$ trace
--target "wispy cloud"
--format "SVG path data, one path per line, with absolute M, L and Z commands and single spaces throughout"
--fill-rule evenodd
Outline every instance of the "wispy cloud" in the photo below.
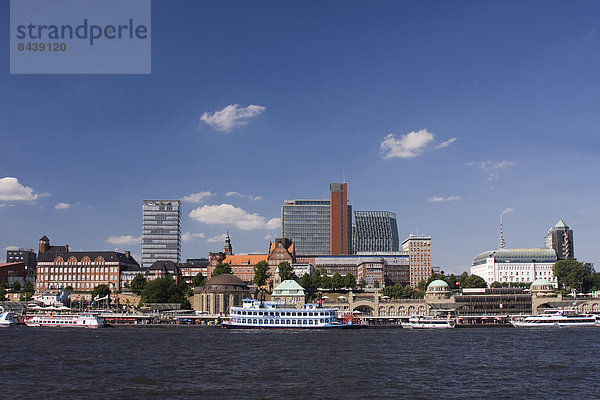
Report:
M 239 104 L 232 104 L 219 111 L 212 113 L 205 112 L 201 117 L 200 120 L 217 130 L 227 132 L 231 131 L 234 127 L 246 125 L 248 124 L 248 119 L 258 116 L 266 110 L 266 107 L 258 105 L 250 105 L 246 107 L 240 107 Z
M 182 201 L 186 202 L 195 203 L 200 203 L 206 199 L 214 195 L 214 194 L 209 191 L 203 191 L 201 192 L 195 193 L 182 197 Z
M 207 239 L 207 242 L 212 243 L 223 242 L 226 238 L 227 235 L 225 234 L 219 234 L 221 235 L 214 236 Z
M 187 233 L 183 233 L 181 237 L 182 241 L 188 242 L 196 239 L 205 238 L 205 234 L 203 233 L 195 233 L 185 232 Z
M 436 145 L 435 135 L 426 129 L 418 131 L 413 131 L 403 135 L 390 134 L 384 137 L 380 145 L 380 148 L 383 154 L 384 159 L 399 157 L 400 158 L 412 158 L 420 155 L 424 152 L 430 149 L 439 149 L 446 148 L 456 140 L 456 138 L 449 139 Z
M 229 204 L 221 204 L 219 205 L 206 205 L 192 210 L 189 214 L 190 218 L 203 223 L 211 225 L 219 224 L 232 225 L 243 230 L 254 230 L 263 229 L 272 230 L 280 228 L 281 218 L 273 218 L 267 221 L 266 218 L 255 213 L 249 213 L 242 209 Z
M 27 201 L 31 202 L 36 200 L 41 197 L 48 196 L 50 195 L 46 193 L 34 193 L 34 189 L 30 187 L 25 186 L 20 183 L 17 178 L 13 177 L 5 177 L 0 179 L 0 201 Z
M 515 211 L 513 208 L 504 208 L 506 209 L 502 210 L 501 214 L 505 215 L 511 213 Z
M 258 200 L 262 200 L 262 197 L 260 196 L 255 196 L 242 194 L 238 192 L 227 192 L 225 195 L 225 197 L 234 197 L 245 198 L 258 201 Z
M 61 202 L 57 204 L 56 204 L 54 208 L 57 210 L 62 210 L 69 209 L 71 206 L 72 205 L 67 203 Z
M 108 243 L 116 245 L 132 245 L 139 244 L 141 241 L 141 236 L 139 237 L 135 237 L 131 235 L 125 235 L 121 236 L 109 236 L 106 240 Z
M 489 160 L 484 160 L 486 161 L 467 162 L 465 166 L 473 166 L 482 169 L 488 173 L 488 181 L 493 181 L 498 180 L 500 176 L 499 173 L 500 170 L 515 166 L 517 163 L 516 161 L 508 160 L 504 160 L 496 162 Z
M 429 202 L 446 202 L 462 200 L 460 196 L 450 196 L 446 197 L 438 196 L 434 196 L 427 198 L 428 203 Z

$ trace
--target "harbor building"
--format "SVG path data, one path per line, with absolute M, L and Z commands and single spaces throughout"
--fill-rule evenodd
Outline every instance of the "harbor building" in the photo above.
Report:
M 193 288 L 194 292 L 192 306 L 194 310 L 210 314 L 219 314 L 223 315 L 228 314 L 231 306 L 242 306 L 242 299 L 255 297 L 256 293 L 256 288 L 251 288 L 237 276 L 230 274 L 222 274 L 209 279 L 204 286 Z
M 37 262 L 37 256 L 33 249 L 20 248 L 13 250 L 7 250 L 6 255 L 6 263 L 17 263 L 21 262 L 25 263 L 26 268 L 26 272 L 28 275 L 32 275 L 35 273 Z
M 181 202 L 178 200 L 143 200 L 142 248 L 142 265 L 148 267 L 156 261 L 171 261 L 175 263 L 180 263 L 181 245 Z
M 268 253 L 262 254 L 233 254 L 230 235 L 227 234 L 223 251 L 216 253 L 209 253 L 207 269 L 207 277 L 211 277 L 214 269 L 218 264 L 230 264 L 232 273 L 245 282 L 252 282 L 254 278 L 254 266 L 261 261 L 267 262 L 269 266 L 270 277 L 268 280 L 269 284 L 277 275 L 277 268 L 280 263 L 285 261 L 292 265 L 295 263 L 295 245 L 290 239 L 284 238 L 276 238 L 274 242 L 269 242 L 269 249 Z
M 399 239 L 396 218 L 396 214 L 388 211 L 354 211 L 354 221 L 352 235 L 353 244 L 352 248 L 355 253 L 366 252 L 387 252 L 399 250 Z
M 557 288 L 559 283 L 553 274 L 553 265 L 557 260 L 557 256 L 554 250 L 550 249 L 501 249 L 484 251 L 476 256 L 471 267 L 471 274 L 477 275 L 483 278 L 489 286 L 494 282 L 532 282 L 541 278 L 548 280 Z
M 295 243 L 297 255 L 305 255 L 352 254 L 352 208 L 347 199 L 347 183 L 330 183 L 330 200 L 325 199 L 315 200 L 300 199 L 296 200 L 286 200 L 282 206 L 281 212 L 282 228 L 282 237 L 290 239 Z
M 419 236 L 410 234 L 408 238 L 403 241 L 402 246 L 402 251 L 407 252 L 409 257 L 410 273 L 410 285 L 414 288 L 418 287 L 419 282 L 423 280 L 428 280 L 432 273 L 431 256 L 431 236 Z
M 565 223 L 561 218 L 556 225 L 549 230 L 544 240 L 545 248 L 549 249 L 553 249 L 556 253 L 558 260 L 569 259 L 575 259 L 573 240 L 573 232 Z
M 91 291 L 100 284 L 105 284 L 113 291 L 118 291 L 121 287 L 120 282 L 121 270 L 139 270 L 139 265 L 129 252 L 122 253 L 113 251 L 80 251 L 76 252 L 70 251 L 69 246 L 51 246 L 48 238 L 44 235 L 39 242 L 39 250 L 37 264 L 37 275 L 34 289 L 39 292 L 55 289 L 64 289 L 69 287 L 77 291 Z

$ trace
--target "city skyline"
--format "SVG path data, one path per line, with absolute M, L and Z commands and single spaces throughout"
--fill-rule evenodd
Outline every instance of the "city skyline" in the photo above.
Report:
M 574 252 L 579 260 L 599 264 L 600 188 L 593 184 L 600 169 L 598 127 L 600 40 L 599 4 L 585 3 L 576 8 L 559 2 L 497 3 L 383 3 L 349 2 L 318 5 L 311 3 L 199 4 L 183 1 L 176 4 L 153 1 L 151 75 L 9 75 L 8 40 L 0 44 L 0 133 L 5 151 L 0 167 L 0 248 L 34 248 L 44 234 L 58 245 L 69 244 L 73 250 L 130 250 L 141 263 L 141 201 L 152 197 L 182 200 L 182 259 L 203 257 L 221 249 L 228 229 L 237 253 L 264 252 L 281 231 L 280 210 L 285 199 L 326 199 L 328 183 L 348 181 L 348 201 L 357 210 L 386 210 L 396 214 L 400 241 L 412 234 L 431 236 L 432 264 L 447 272 L 467 272 L 476 254 L 498 246 L 498 214 L 502 214 L 507 248 L 543 248 L 545 234 L 561 218 L 573 231 Z M 9 1 L 0 1 L 0 27 L 9 26 Z

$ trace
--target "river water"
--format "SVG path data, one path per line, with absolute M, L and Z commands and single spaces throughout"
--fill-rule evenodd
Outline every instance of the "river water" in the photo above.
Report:
M 600 399 L 600 328 L 539 328 L 535 329 L 491 328 L 416 331 L 397 328 L 315 331 L 289 330 L 234 330 L 189 326 L 129 326 L 91 330 L 72 328 L 37 328 L 20 326 L 0 329 L 3 354 L 0 366 L 1 398 L 6 399 L 154 399 L 158 398 L 205 399 L 339 399 L 343 398 L 392 399 L 404 398 L 421 399 L 487 398 L 492 399 Z

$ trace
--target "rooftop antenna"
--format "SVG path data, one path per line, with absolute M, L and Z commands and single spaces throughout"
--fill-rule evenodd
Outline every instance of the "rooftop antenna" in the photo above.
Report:
M 505 247 L 505 241 L 503 237 L 503 216 L 501 212 L 500 217 L 500 232 L 499 247 L 500 249 L 504 249 Z

